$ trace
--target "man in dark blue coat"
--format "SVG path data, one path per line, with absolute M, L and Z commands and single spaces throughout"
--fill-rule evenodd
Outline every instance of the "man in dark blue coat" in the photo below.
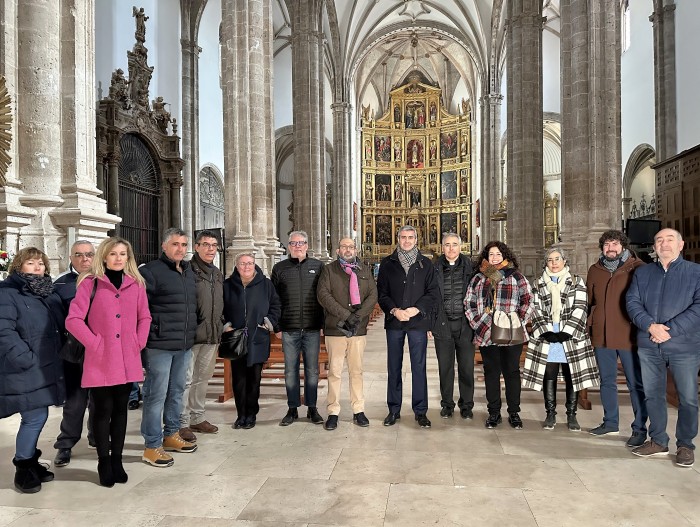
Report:
M 173 464 L 173 458 L 165 451 L 194 452 L 198 445 L 182 439 L 179 434 L 180 422 L 187 369 L 191 360 L 191 349 L 194 343 L 197 324 L 197 305 L 195 280 L 189 262 L 184 261 L 188 244 L 188 235 L 179 228 L 170 228 L 164 232 L 162 247 L 163 252 L 160 258 L 141 267 L 140 271 L 145 280 L 152 320 L 148 341 L 143 355 L 146 374 L 143 391 L 144 399 L 141 432 L 146 443 L 142 460 L 156 467 L 167 467 Z
M 386 316 L 385 321 L 388 372 L 387 401 L 389 412 L 384 421 L 385 426 L 393 426 L 400 417 L 402 398 L 402 366 L 404 342 L 408 338 L 412 375 L 412 407 L 417 423 L 423 428 L 428 428 L 432 425 L 427 417 L 428 403 L 426 368 L 427 332 L 431 329 L 432 313 L 440 299 L 438 285 L 434 268 L 430 260 L 421 254 L 417 247 L 417 233 L 414 227 L 406 225 L 400 229 L 398 235 L 398 247 L 391 255 L 383 259 L 380 266 L 377 286 L 379 303 Z
M 666 400 L 667 368 L 671 372 L 678 394 L 679 405 L 676 432 L 676 465 L 683 467 L 692 467 L 694 460 L 694 439 L 698 432 L 698 372 L 700 365 L 700 265 L 684 260 L 680 253 L 684 244 L 681 233 L 667 227 L 656 234 L 654 244 L 658 262 L 637 268 L 627 295 L 627 311 L 634 325 L 638 328 L 637 339 L 642 377 L 650 423 L 649 430 L 650 440 L 632 451 L 636 456 L 647 457 L 668 455 L 667 412 Z

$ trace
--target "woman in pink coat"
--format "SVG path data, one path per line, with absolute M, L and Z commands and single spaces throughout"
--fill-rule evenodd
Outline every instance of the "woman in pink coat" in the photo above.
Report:
M 116 483 L 125 483 L 128 478 L 121 462 L 126 431 L 128 398 L 133 382 L 144 380 L 140 352 L 146 346 L 151 320 L 144 280 L 139 272 L 130 243 L 122 238 L 115 237 L 104 240 L 97 249 L 90 271 L 79 277 L 76 298 L 71 302 L 65 328 L 85 346 L 82 387 L 90 389 L 93 406 L 91 417 L 98 456 L 98 472 L 101 486 L 111 487 Z

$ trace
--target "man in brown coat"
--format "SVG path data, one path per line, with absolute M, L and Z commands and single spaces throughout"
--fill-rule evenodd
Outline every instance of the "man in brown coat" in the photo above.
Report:
M 364 413 L 362 362 L 366 341 L 365 337 L 370 316 L 377 301 L 377 288 L 370 268 L 361 265 L 356 256 L 356 246 L 351 238 L 341 239 L 337 251 L 338 259 L 322 268 L 317 288 L 317 299 L 324 310 L 325 318 L 324 332 L 329 361 L 327 407 L 328 417 L 324 426 L 326 430 L 333 430 L 337 428 L 340 406 L 339 401 L 343 364 L 347 356 L 353 422 L 363 427 L 369 426 L 369 422 Z
M 647 432 L 646 424 L 648 416 L 642 383 L 641 368 L 637 351 L 633 346 L 636 330 L 629 318 L 625 306 L 625 297 L 636 268 L 644 264 L 629 248 L 629 240 L 623 232 L 609 229 L 600 236 L 599 245 L 602 253 L 598 261 L 589 268 L 587 280 L 589 312 L 588 319 L 591 340 L 594 347 L 601 379 L 600 392 L 604 414 L 603 423 L 589 432 L 593 435 L 599 436 L 619 434 L 619 411 L 617 393 L 617 368 L 618 356 L 623 367 L 635 417 L 632 426 L 632 434 L 626 443 L 628 447 L 636 447 L 645 443 Z

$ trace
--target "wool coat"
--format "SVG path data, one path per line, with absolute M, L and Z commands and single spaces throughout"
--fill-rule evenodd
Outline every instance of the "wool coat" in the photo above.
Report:
M 599 385 L 599 375 L 594 351 L 587 333 L 587 290 L 582 278 L 570 274 L 566 279 L 564 288 L 561 292 L 561 317 L 559 323 L 559 332 L 569 334 L 572 338 L 562 343 L 571 373 L 574 390 L 578 391 Z M 536 283 L 533 292 L 532 331 L 527 350 L 522 379 L 523 387 L 538 390 L 542 390 L 550 345 L 541 337 L 544 333 L 553 331 L 552 306 L 552 294 L 546 286 L 550 278 L 543 274 Z
M 338 322 L 345 321 L 352 312 L 350 304 L 350 295 L 349 291 L 350 277 L 342 268 L 339 261 L 335 260 L 327 265 L 322 270 L 317 289 L 317 298 L 324 310 L 325 317 L 324 334 L 328 336 L 345 336 L 337 326 Z M 355 272 L 357 274 L 361 304 L 356 314 L 361 318 L 355 335 L 359 336 L 366 335 L 369 318 L 377 302 L 377 287 L 371 272 L 366 266 L 359 264 Z
M 494 290 L 487 278 L 482 272 L 478 272 L 470 281 L 465 297 L 465 314 L 474 332 L 474 344 L 480 347 L 491 346 L 491 326 L 493 322 L 492 312 L 498 310 L 508 313 L 516 311 L 523 328 L 531 317 L 532 292 L 529 282 L 517 269 L 507 268 L 503 270 L 504 276 L 495 286 L 495 303 L 493 294 Z
M 224 282 L 224 317 L 226 322 L 231 324 L 234 329 L 248 328 L 248 341 L 247 366 L 266 362 L 269 357 L 270 347 L 270 340 L 269 331 L 263 327 L 264 317 L 268 318 L 272 324 L 275 331 L 279 331 L 279 323 L 281 315 L 281 303 L 274 286 L 270 279 L 266 278 L 261 269 L 256 265 L 256 274 L 251 282 L 244 287 L 237 268 Z M 232 361 L 234 366 L 240 361 Z
M 146 289 L 125 273 L 121 286 L 118 291 L 106 276 L 97 279 L 97 286 L 91 307 L 90 298 L 94 284 L 94 276 L 87 276 L 78 287 L 76 295 L 69 308 L 69 314 L 66 320 L 66 329 L 85 346 L 85 356 L 83 365 L 82 388 L 112 386 L 144 380 L 140 352 L 146 346 L 151 322 Z M 87 326 L 84 319 L 88 315 Z
M 588 319 L 589 333 L 593 347 L 602 347 L 621 350 L 633 350 L 636 330 L 631 321 L 625 305 L 625 298 L 634 274 L 638 268 L 645 264 L 632 252 L 629 257 L 613 274 L 598 261 L 589 268 L 586 282 L 588 293 Z
M 61 298 L 55 292 L 43 298 L 30 291 L 24 278 L 14 273 L 0 283 L 0 418 L 29 410 L 61 404 L 65 401 L 65 391 L 62 360 L 57 356 L 62 345 L 65 313 Z

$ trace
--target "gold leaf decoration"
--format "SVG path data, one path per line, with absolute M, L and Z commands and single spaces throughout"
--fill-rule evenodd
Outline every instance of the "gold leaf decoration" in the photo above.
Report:
M 7 169 L 11 161 L 9 154 L 12 136 L 11 133 L 12 115 L 11 110 L 11 100 L 9 95 L 4 77 L 0 75 L 0 186 L 5 186 Z

